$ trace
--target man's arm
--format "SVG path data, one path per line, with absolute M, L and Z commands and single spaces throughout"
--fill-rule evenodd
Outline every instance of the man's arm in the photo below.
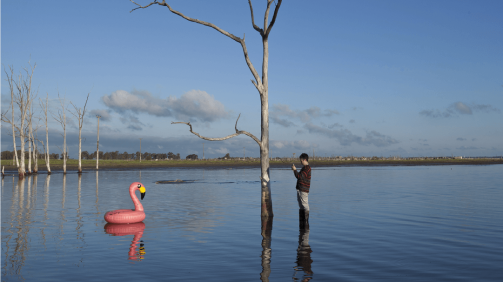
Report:
M 307 173 L 305 171 L 305 167 L 303 167 L 298 173 L 297 170 L 294 170 L 295 177 L 298 179 L 302 180 L 307 179 Z

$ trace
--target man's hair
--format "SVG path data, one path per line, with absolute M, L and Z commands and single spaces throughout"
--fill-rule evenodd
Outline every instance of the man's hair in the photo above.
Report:
M 304 160 L 309 161 L 309 156 L 307 155 L 309 154 L 303 153 L 299 156 L 299 159 L 306 159 Z

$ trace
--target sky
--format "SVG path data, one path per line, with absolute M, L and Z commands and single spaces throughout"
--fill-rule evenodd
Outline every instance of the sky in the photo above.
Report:
M 269 37 L 269 77 L 270 157 L 285 157 L 304 152 L 321 156 L 503 156 L 503 1 L 319 1 L 314 2 L 284 0 Z M 136 6 L 130 1 L 5 1 L 1 1 L 1 60 L 3 71 L 11 65 L 17 74 L 34 65 L 33 84 L 38 96 L 34 106 L 37 117 L 44 118 L 38 101 L 49 96 L 49 110 L 56 115 L 62 108 L 57 95 L 66 102 L 68 119 L 67 140 L 70 158 L 76 158 L 78 153 L 78 121 L 68 111 L 83 107 L 89 93 L 82 131 L 82 149 L 93 153 L 96 149 L 98 115 L 100 115 L 100 151 L 137 152 L 141 152 L 195 154 L 208 158 L 221 157 L 228 153 L 233 157 L 259 157 L 259 148 L 256 142 L 244 135 L 217 142 L 205 141 L 190 133 L 187 125 L 170 123 L 176 121 L 191 122 L 194 131 L 206 137 L 221 137 L 233 134 L 236 120 L 239 114 L 238 129 L 247 131 L 260 138 L 260 96 L 250 80 L 254 78 L 246 64 L 240 44 L 209 27 L 190 22 L 157 5 L 131 12 Z M 249 6 L 247 0 L 195 1 L 169 1 L 173 8 L 190 17 L 213 23 L 224 30 L 244 39 L 254 68 L 261 71 L 262 55 L 261 37 L 252 27 Z M 49 114 L 49 147 L 51 153 L 62 153 L 62 126 Z M 11 125 L 1 122 L 1 150 L 12 150 Z M 1 107 L 3 114 L 10 108 L 10 91 L 2 70 Z M 262 26 L 266 1 L 254 0 L 255 24 Z M 45 141 L 45 124 L 39 120 L 38 138 Z M 138 0 L 141 5 L 150 2 Z

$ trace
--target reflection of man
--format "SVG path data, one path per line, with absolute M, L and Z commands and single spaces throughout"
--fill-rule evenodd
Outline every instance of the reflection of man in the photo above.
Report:
M 312 273 L 311 265 L 313 261 L 311 257 L 312 250 L 309 244 L 309 225 L 303 223 L 306 223 L 305 218 L 299 218 L 299 222 L 301 223 L 299 227 L 299 242 L 297 250 L 297 261 L 296 259 L 297 266 L 296 270 L 303 270 L 304 272 L 302 281 L 308 281 L 312 279 L 313 271 Z M 295 277 L 294 277 L 293 281 L 297 281 Z

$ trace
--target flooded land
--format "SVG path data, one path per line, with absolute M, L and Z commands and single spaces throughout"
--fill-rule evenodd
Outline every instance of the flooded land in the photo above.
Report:
M 503 165 L 446 165 L 431 166 L 313 166 L 309 203 L 311 208 L 309 222 L 300 221 L 293 172 L 287 168 L 272 167 L 271 172 L 274 218 L 260 218 L 260 169 L 252 167 L 198 167 L 186 168 L 164 167 L 137 169 L 114 169 L 99 171 L 85 171 L 80 175 L 75 172 L 31 175 L 22 180 L 10 175 L 3 177 L 1 185 L 2 281 L 305 281 L 503 281 L 503 210 L 501 206 L 503 199 Z M 133 208 L 128 185 L 139 180 L 146 188 L 145 198 L 141 202 L 147 215 L 143 222 L 126 225 L 108 224 L 103 216 L 109 210 Z

